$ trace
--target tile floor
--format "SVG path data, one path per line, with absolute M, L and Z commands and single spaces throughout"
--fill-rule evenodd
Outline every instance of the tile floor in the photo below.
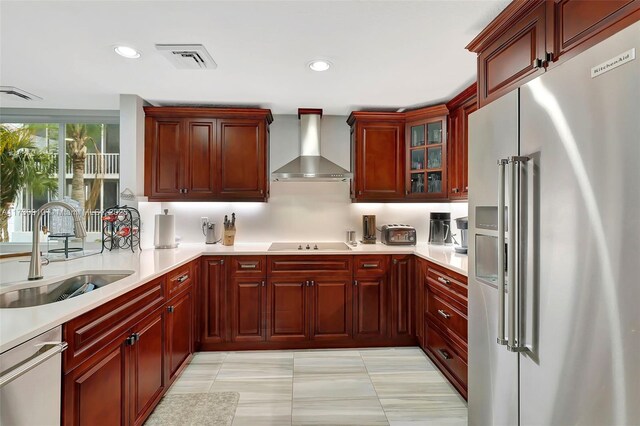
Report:
M 467 408 L 465 402 L 419 348 L 381 348 L 376 349 L 267 351 L 245 352 L 203 352 L 195 354 L 193 360 L 168 392 L 175 393 L 191 393 L 225 391 L 235 391 L 241 394 L 232 426 L 289 425 L 412 425 L 467 425 Z

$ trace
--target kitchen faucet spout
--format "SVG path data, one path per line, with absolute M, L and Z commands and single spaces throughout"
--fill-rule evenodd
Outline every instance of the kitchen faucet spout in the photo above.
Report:
M 74 235 L 78 238 L 86 238 L 87 232 L 83 222 L 83 219 L 76 209 L 68 203 L 60 201 L 51 201 L 39 208 L 34 216 L 32 226 L 33 235 L 32 240 L 32 250 L 29 271 L 28 280 L 38 280 L 43 278 L 42 273 L 41 255 L 39 250 L 40 238 L 40 231 L 39 226 L 43 212 L 51 207 L 61 207 L 67 209 L 72 215 L 74 223 Z

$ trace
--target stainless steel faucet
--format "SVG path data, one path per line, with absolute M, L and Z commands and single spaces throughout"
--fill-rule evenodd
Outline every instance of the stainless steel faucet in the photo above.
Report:
M 42 215 L 44 211 L 51 207 L 62 207 L 70 211 L 74 222 L 74 235 L 78 238 L 85 238 L 87 234 L 82 218 L 76 209 L 69 204 L 61 201 L 51 201 L 39 208 L 34 216 L 32 226 L 33 235 L 32 242 L 32 250 L 29 271 L 28 280 L 37 280 L 43 278 L 41 270 L 41 256 L 39 248 L 40 240 L 40 224 Z

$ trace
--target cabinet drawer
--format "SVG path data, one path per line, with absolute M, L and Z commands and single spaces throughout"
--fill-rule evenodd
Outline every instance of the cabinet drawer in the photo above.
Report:
M 380 256 L 354 256 L 355 267 L 355 275 L 382 275 L 387 273 L 389 257 L 382 255 Z
M 69 345 L 67 350 L 63 354 L 63 368 L 65 373 L 69 372 L 93 354 L 113 341 L 154 310 L 163 305 L 165 299 L 164 294 L 165 278 L 161 277 L 144 285 L 97 308 L 67 322 L 63 327 L 63 338 Z
M 174 297 L 174 295 L 191 286 L 193 281 L 193 270 L 191 264 L 187 264 L 173 271 L 168 274 L 168 298 Z
M 467 306 L 467 287 L 466 283 L 450 274 L 438 269 L 436 269 L 430 265 L 427 272 L 427 284 L 444 292 L 446 295 L 463 304 L 463 306 Z
M 466 354 L 459 350 L 446 339 L 440 333 L 437 329 L 433 327 L 428 322 L 425 326 L 426 330 L 426 348 L 439 363 L 442 366 L 452 375 L 454 379 L 466 389 L 467 385 L 467 373 L 468 367 L 466 361 Z
M 230 258 L 231 265 L 230 268 L 230 273 L 235 276 L 254 275 L 265 275 L 266 271 L 266 256 L 234 256 Z
M 427 291 L 427 311 L 431 318 L 438 323 L 449 332 L 454 332 L 457 336 L 463 340 L 464 344 L 467 344 L 467 318 L 465 314 L 448 302 L 446 296 L 441 296 L 436 292 L 429 289 L 431 291 Z
M 301 255 L 297 256 L 275 256 L 269 257 L 269 275 L 300 273 L 305 275 L 314 274 L 312 275 L 327 274 L 346 273 L 351 274 L 352 270 L 352 261 L 351 256 L 334 256 L 324 255 L 318 256 Z

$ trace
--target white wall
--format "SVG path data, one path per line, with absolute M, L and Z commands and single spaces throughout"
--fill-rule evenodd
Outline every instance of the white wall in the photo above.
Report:
M 403 223 L 417 227 L 418 241 L 427 242 L 429 213 L 433 211 L 452 212 L 452 218 L 467 216 L 467 203 L 351 203 L 349 196 L 349 182 L 271 182 L 271 196 L 268 203 L 186 202 L 156 203 L 145 203 L 144 211 L 168 208 L 176 217 L 176 235 L 181 237 L 183 242 L 204 242 L 200 226 L 200 217 L 205 216 L 216 223 L 219 232 L 225 214 L 236 213 L 236 242 L 307 241 L 344 241 L 346 229 L 356 230 L 359 239 L 362 235 L 361 215 L 366 214 L 376 214 L 378 227 L 386 223 Z M 296 115 L 275 115 L 271 130 L 270 169 L 274 171 L 298 155 L 298 120 Z M 350 169 L 349 129 L 344 116 L 323 116 L 321 154 L 344 168 Z M 143 241 L 152 243 L 152 239 L 144 236 L 153 234 L 153 220 L 147 216 L 143 224 Z

